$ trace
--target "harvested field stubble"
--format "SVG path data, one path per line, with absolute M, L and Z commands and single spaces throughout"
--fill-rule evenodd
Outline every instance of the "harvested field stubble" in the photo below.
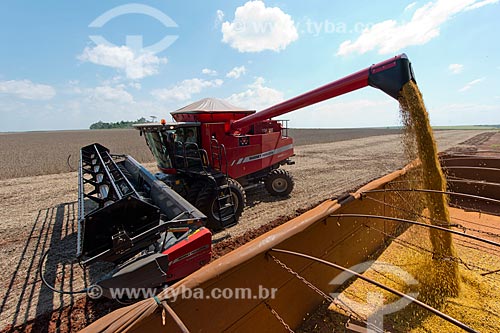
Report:
M 0 277 L 0 283 L 5 287 L 0 293 L 2 301 L 2 315 L 0 319 L 0 329 L 6 332 L 12 331 L 21 332 L 28 331 L 36 325 L 36 332 L 62 332 L 75 331 L 108 312 L 110 302 L 94 302 L 77 295 L 73 297 L 56 295 L 46 289 L 41 289 L 36 273 L 41 253 L 56 243 L 58 235 L 64 241 L 51 259 L 52 264 L 58 260 L 57 252 L 71 254 L 75 252 L 76 245 L 73 212 L 77 195 L 77 174 L 73 172 L 61 174 L 0 180 L 0 222 L 0 233 L 4 242 L 0 248 L 0 269 L 3 273 Z M 352 140 L 302 146 L 296 148 L 296 164 L 286 167 L 295 177 L 296 187 L 290 198 L 271 198 L 263 188 L 249 191 L 247 198 L 249 206 L 245 208 L 239 224 L 216 236 L 216 239 L 228 234 L 232 239 L 215 245 L 215 256 L 221 255 L 274 226 L 288 220 L 321 200 L 336 196 L 404 165 L 405 161 L 399 135 L 383 135 Z M 477 131 L 439 131 L 436 136 L 440 150 L 445 150 L 482 133 Z M 57 284 L 76 289 L 83 285 L 83 276 L 78 272 L 59 266 Z M 67 223 L 58 225 L 56 235 L 51 234 L 48 225 L 54 220 Z M 56 269 L 56 265 L 46 268 L 48 276 Z M 35 317 L 39 318 L 26 326 L 21 325 Z M 7 325 L 18 326 L 16 330 L 8 330 Z M 44 229 L 39 222 L 48 220 Z M 145 166 L 151 169 L 156 166 L 152 163 Z M 92 271 L 92 276 L 98 276 L 100 272 Z M 260 230 L 253 230 L 263 226 Z
M 113 130 L 92 130 L 12 133 L 0 133 L 0 179 L 5 179 L 68 172 L 72 170 L 68 165 L 68 156 L 71 155 L 69 163 L 74 170 L 77 166 L 79 155 L 79 149 L 83 146 L 97 142 L 107 147 L 115 154 L 129 154 L 140 162 L 153 162 L 154 158 L 147 147 L 143 137 L 139 136 L 139 132 L 134 129 L 115 129 Z M 289 129 L 288 134 L 294 138 L 295 146 L 331 142 L 336 142 L 381 135 L 392 134 L 399 134 L 401 130 L 393 129 L 382 129 L 368 128 L 366 129 Z
M 68 172 L 77 169 L 80 147 L 97 142 L 106 146 L 114 153 L 128 153 L 141 162 L 153 161 L 153 158 L 146 145 L 143 138 L 139 136 L 139 132 L 133 129 L 117 130 L 93 130 L 71 131 L 37 132 L 13 133 L 0 133 L 0 179 L 5 179 Z M 68 155 L 72 155 L 69 161 L 68 167 Z

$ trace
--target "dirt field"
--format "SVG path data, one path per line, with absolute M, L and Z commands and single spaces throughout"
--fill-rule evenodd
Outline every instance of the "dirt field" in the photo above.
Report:
M 0 179 L 60 173 L 71 171 L 68 161 L 70 154 L 69 163 L 73 169 L 78 166 L 79 149 L 83 146 L 97 142 L 103 143 L 114 152 L 126 152 L 133 155 L 139 162 L 152 161 L 152 156 L 144 142 L 144 138 L 139 136 L 139 132 L 132 129 L 118 130 L 93 130 L 71 131 L 41 132 L 0 133 L 0 158 L 1 164 L 0 171 Z
M 91 270 L 84 276 L 79 266 L 67 264 L 75 250 L 77 176 L 75 172 L 61 174 L 0 180 L 0 199 L 2 203 L 0 210 L 0 262 L 2 293 L 0 328 L 19 325 L 37 316 L 73 303 L 82 296 L 73 296 L 55 294 L 41 285 L 37 272 L 41 254 L 51 248 L 47 261 L 48 267 L 43 270 L 51 283 L 69 290 L 78 290 L 84 286 L 83 275 L 88 282 L 97 278 L 97 272 Z M 247 193 L 248 204 L 238 225 L 215 236 L 219 238 L 229 235 L 234 237 L 275 220 L 285 220 L 329 197 L 335 196 L 403 166 L 406 162 L 403 156 L 399 135 L 390 134 L 330 143 L 320 143 L 296 147 L 296 165 L 286 167 L 295 176 L 296 186 L 290 198 L 278 199 L 268 196 L 264 189 L 256 189 Z M 109 303 L 84 302 L 83 307 L 77 307 L 70 313 L 60 311 L 52 313 L 50 321 L 38 320 L 30 325 L 30 330 L 43 332 L 49 330 L 68 331 L 89 323 L 108 311 Z M 441 131 L 436 133 L 439 149 L 444 150 L 470 139 L 481 133 L 477 131 Z M 469 140 L 466 144 L 473 145 L 481 138 Z M 57 266 L 57 274 L 52 273 Z M 153 163 L 148 167 L 155 168 Z
M 83 146 L 97 142 L 103 144 L 115 153 L 125 153 L 131 155 L 140 162 L 153 162 L 154 158 L 147 147 L 144 138 L 140 136 L 138 131 L 133 129 L 117 129 L 113 130 L 92 130 L 70 131 L 36 132 L 10 133 L 0 133 L 0 179 L 4 179 L 69 172 L 76 169 L 79 156 L 79 149 Z M 373 136 L 391 134 L 398 134 L 401 130 L 393 129 L 340 129 L 336 130 L 324 129 L 311 130 L 307 129 L 289 129 L 289 135 L 294 138 L 295 146 L 331 142 L 335 142 Z

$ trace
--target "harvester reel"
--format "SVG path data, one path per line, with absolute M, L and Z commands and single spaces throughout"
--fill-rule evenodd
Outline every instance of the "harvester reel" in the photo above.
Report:
M 293 178 L 288 171 L 281 169 L 275 169 L 269 173 L 267 177 L 264 182 L 266 189 L 271 195 L 276 196 L 280 196 L 284 197 L 289 195 L 293 189 L 294 185 L 294 181 Z

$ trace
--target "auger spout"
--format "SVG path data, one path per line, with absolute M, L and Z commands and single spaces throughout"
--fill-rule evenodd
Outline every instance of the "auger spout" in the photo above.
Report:
M 415 79 L 410 62 L 406 54 L 401 54 L 345 77 L 308 92 L 235 121 L 231 123 L 231 130 L 235 131 L 244 129 L 255 123 L 285 114 L 289 112 L 315 104 L 359 89 L 367 86 L 371 86 L 380 89 L 392 97 L 397 99 L 402 86 L 409 81 Z

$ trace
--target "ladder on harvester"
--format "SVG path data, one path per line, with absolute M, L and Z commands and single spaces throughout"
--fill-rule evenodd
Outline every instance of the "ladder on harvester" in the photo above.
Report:
M 230 182 L 228 172 L 228 167 L 226 149 L 224 145 L 219 143 L 216 138 L 212 138 L 210 147 L 211 153 L 211 165 L 213 169 L 223 175 L 223 182 L 217 182 L 216 192 L 217 190 L 217 198 L 216 200 L 219 220 L 221 228 L 226 228 L 237 224 L 235 201 L 230 185 Z

